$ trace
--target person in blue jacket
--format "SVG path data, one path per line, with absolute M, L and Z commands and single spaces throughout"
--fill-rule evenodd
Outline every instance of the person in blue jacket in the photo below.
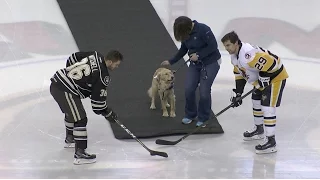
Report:
M 175 56 L 168 60 L 163 61 L 160 65 L 165 66 L 172 65 L 178 62 L 187 52 L 191 62 L 188 68 L 185 83 L 185 96 L 186 100 L 185 109 L 185 116 L 182 120 L 182 123 L 186 124 L 190 124 L 193 120 L 198 119 L 197 126 L 201 126 L 205 121 L 209 120 L 211 112 L 211 87 L 220 69 L 221 55 L 218 49 L 218 45 L 215 36 L 211 30 L 211 28 L 205 24 L 197 22 L 196 20 L 191 20 L 189 17 L 181 16 L 176 18 L 174 24 L 174 36 L 177 41 L 181 42 L 181 46 Z M 199 93 L 200 91 L 200 96 L 198 108 L 196 102 L 196 96 L 195 92 L 200 82 Z

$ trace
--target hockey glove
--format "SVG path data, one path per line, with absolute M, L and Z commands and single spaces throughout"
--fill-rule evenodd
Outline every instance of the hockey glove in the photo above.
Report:
M 265 88 L 270 85 L 270 77 L 264 77 L 259 75 L 258 82 L 260 87 L 264 89 Z
M 240 106 L 242 103 L 242 99 L 240 99 L 242 94 L 240 93 L 235 89 L 233 89 L 232 92 L 232 98 L 231 96 L 230 100 L 232 104 L 231 107 L 235 108 L 236 107 Z
M 115 119 L 117 119 L 117 115 L 112 109 L 108 107 L 106 110 L 105 118 L 111 123 L 115 123 Z

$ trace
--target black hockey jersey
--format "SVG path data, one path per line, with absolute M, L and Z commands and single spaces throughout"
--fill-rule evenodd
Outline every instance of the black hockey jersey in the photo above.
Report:
M 72 54 L 68 59 L 66 64 L 66 68 L 60 69 L 55 73 L 51 79 L 51 81 L 59 86 L 64 90 L 78 96 L 82 99 L 90 97 L 93 111 L 97 114 L 104 114 L 106 110 L 107 106 L 107 88 L 109 84 L 110 80 L 109 72 L 105 63 L 103 55 L 98 52 L 94 51 L 92 52 L 77 52 Z

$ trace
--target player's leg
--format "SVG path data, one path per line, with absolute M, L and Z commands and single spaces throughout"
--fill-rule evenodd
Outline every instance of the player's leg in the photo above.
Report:
M 75 152 L 74 156 L 75 160 L 74 159 L 74 164 L 81 164 L 92 163 L 96 161 L 96 155 L 94 154 L 89 154 L 85 151 L 87 147 L 87 132 L 86 128 L 87 122 L 87 118 L 86 113 L 82 104 L 81 100 L 78 96 L 74 96 L 73 94 L 61 91 L 61 90 L 56 87 L 51 86 L 51 93 L 59 105 L 61 109 L 65 114 L 68 121 L 68 122 L 72 122 L 74 123 L 73 132 L 72 134 L 75 142 Z M 66 131 L 68 132 L 66 133 L 71 135 L 70 131 Z
M 263 139 L 264 137 L 263 117 L 263 113 L 261 107 L 261 102 L 262 92 L 258 90 L 257 90 L 252 93 L 252 104 L 253 112 L 254 124 L 252 129 L 244 132 L 243 134 L 245 142 L 246 141 Z
M 96 155 L 94 154 L 90 154 L 86 152 L 87 146 L 87 122 L 88 122 L 85 110 L 83 106 L 80 98 L 69 93 L 65 93 L 65 97 L 67 101 L 69 108 L 68 107 L 69 111 L 68 114 L 74 121 L 73 135 L 75 142 L 74 164 L 87 164 L 96 162 Z
M 66 105 L 66 98 L 65 100 L 64 95 L 63 91 L 62 91 L 53 84 L 51 84 L 50 87 L 50 92 L 54 99 L 57 103 L 60 108 L 60 109 L 65 116 L 64 119 L 66 131 L 65 144 L 64 148 L 74 148 L 75 146 L 75 144 L 73 134 L 74 121 L 69 119 L 65 111 L 68 107 Z
M 65 120 L 64 118 L 65 123 L 66 131 L 65 146 L 63 147 L 68 148 L 74 148 L 75 146 L 74 136 L 73 135 L 74 123 L 73 121 L 68 119 L 67 115 L 65 113 Z
M 220 69 L 220 64 L 219 66 L 218 62 L 214 62 L 214 63 L 204 66 L 201 71 L 200 80 L 200 89 L 199 87 L 200 96 L 198 108 L 198 119 L 197 126 L 201 126 L 205 121 L 209 120 L 212 111 L 211 107 L 212 105 L 211 92 L 211 88 L 214 81 Z
M 197 113 L 196 96 L 195 91 L 196 93 L 196 89 L 198 86 L 200 74 L 200 70 L 194 63 L 190 63 L 189 67 L 188 68 L 185 83 L 185 97 L 186 101 L 185 108 L 185 116 L 182 120 L 183 125 L 184 124 L 188 124 L 191 123 L 193 119 L 197 117 Z
M 262 110 L 264 114 L 265 135 L 266 135 L 265 141 L 261 144 L 260 144 L 255 147 L 256 151 L 256 153 L 260 154 L 265 153 L 270 153 L 275 152 L 277 151 L 276 146 L 275 134 L 276 128 L 276 107 L 279 107 L 281 103 L 282 96 L 284 88 L 285 88 L 286 80 L 284 80 L 272 84 L 264 90 L 263 89 L 262 96 Z

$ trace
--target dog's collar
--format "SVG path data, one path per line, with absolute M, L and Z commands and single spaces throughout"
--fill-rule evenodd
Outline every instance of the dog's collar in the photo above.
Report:
M 165 91 L 170 90 L 174 88 L 174 82 L 171 82 L 170 86 L 166 89 L 165 90 Z
M 171 82 L 170 86 L 164 91 L 161 93 L 163 93 L 162 100 L 164 98 L 165 92 L 166 91 L 170 90 L 174 88 L 174 82 Z
M 168 90 L 173 89 L 174 85 L 174 83 L 173 81 L 167 89 Z

